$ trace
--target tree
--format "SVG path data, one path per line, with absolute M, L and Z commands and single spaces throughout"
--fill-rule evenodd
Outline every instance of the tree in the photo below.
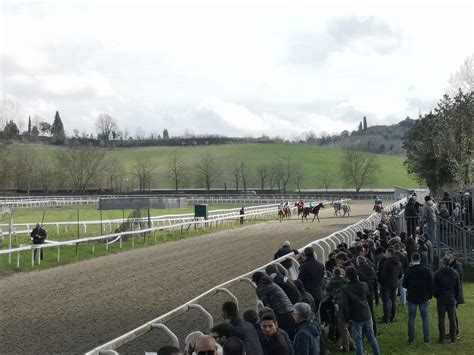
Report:
M 198 178 L 203 184 L 206 187 L 207 191 L 210 191 L 211 186 L 217 179 L 219 175 L 219 166 L 217 162 L 208 152 L 201 156 L 201 157 L 197 163 L 196 168 L 196 173 Z
M 457 72 L 451 75 L 449 82 L 449 86 L 447 92 L 450 96 L 454 97 L 460 89 L 464 94 L 467 94 L 474 91 L 474 54 L 467 57 Z
M 170 139 L 168 130 L 166 128 L 165 130 L 164 128 L 163 133 L 162 135 L 164 140 L 168 140 Z
M 28 146 L 19 148 L 15 152 L 15 165 L 13 173 L 14 181 L 17 189 L 25 189 L 29 196 L 32 186 L 37 178 L 38 159 L 38 155 L 37 150 L 32 149 Z
M 437 192 L 444 187 L 452 187 L 459 188 L 472 184 L 472 174 L 471 170 L 474 135 L 474 92 L 465 93 L 460 89 L 457 95 L 453 98 L 445 94 L 435 110 L 419 118 L 408 133 L 403 145 L 408 157 L 404 163 L 408 172 L 416 177 L 420 182 L 424 182 L 432 191 Z
M 343 158 L 341 162 L 340 168 L 342 180 L 348 185 L 353 185 L 358 193 L 362 187 L 375 183 L 377 173 L 379 168 L 376 155 L 372 154 L 369 154 L 354 150 L 346 149 L 344 152 Z
M 281 163 L 281 179 L 283 187 L 283 191 L 286 192 L 288 183 L 293 176 L 293 167 L 291 163 L 290 157 L 288 154 L 283 160 Z
M 362 122 L 359 123 L 358 132 L 360 132 L 362 131 Z
M 260 184 L 261 191 L 264 191 L 265 187 L 265 183 L 266 183 L 269 177 L 269 170 L 267 166 L 265 165 L 260 165 L 257 169 L 257 173 Z
M 58 111 L 56 111 L 54 121 L 51 127 L 51 132 L 53 139 L 53 143 L 59 145 L 63 145 L 65 141 L 65 133 L 63 124 Z
M 367 120 L 365 115 L 363 118 L 363 130 L 367 130 Z
M 335 178 L 334 174 L 333 174 L 326 170 L 325 170 L 318 174 L 317 179 L 322 183 L 324 187 L 326 192 L 328 192 L 329 187 L 334 180 Z
M 123 165 L 116 159 L 110 159 L 105 161 L 102 168 L 102 171 L 107 181 L 108 187 L 113 192 L 118 188 L 122 186 L 121 181 L 125 173 Z
M 99 176 L 105 153 L 104 151 L 95 148 L 83 147 L 71 147 L 73 148 L 62 149 L 57 151 L 56 156 L 58 166 L 62 171 L 66 180 L 66 186 L 71 188 L 75 191 L 84 192 L 87 186 L 88 187 L 90 182 Z
M 237 191 L 239 190 L 240 174 L 241 174 L 240 169 L 240 165 L 238 164 L 236 164 L 231 170 L 233 180 L 234 180 L 236 192 Z
M 3 95 L 3 96 L 0 102 L 0 130 L 3 130 L 6 124 L 10 121 L 15 121 L 20 111 L 20 104 L 9 96 Z
M 248 178 L 247 174 L 247 170 L 243 161 L 241 161 L 240 166 L 240 175 L 242 179 L 244 193 L 245 192 L 247 191 L 247 182 Z
M 175 151 L 169 162 L 167 172 L 168 177 L 172 181 L 176 191 L 178 191 L 179 187 L 182 186 L 188 170 L 188 167 L 185 161 L 178 155 L 177 151 Z
M 301 194 L 301 186 L 303 179 L 304 176 L 303 171 L 303 167 L 299 164 L 295 166 L 293 170 L 293 180 L 297 188 L 299 194 L 300 192 Z
M 28 123 L 28 135 L 31 135 L 32 131 L 31 116 L 29 116 Z
M 44 135 L 51 133 L 51 125 L 47 122 L 45 122 L 43 121 L 38 123 L 40 132 Z
M 16 124 L 13 120 L 9 120 L 11 121 L 7 122 L 3 130 L 4 134 L 7 139 L 16 138 L 19 134 L 20 133 L 18 128 Z
M 97 135 L 98 139 L 104 142 L 105 146 L 108 146 L 111 139 L 115 140 L 118 130 L 118 126 L 116 120 L 107 114 L 100 114 L 96 119 L 96 123 Z
M 133 170 L 132 174 L 138 179 L 140 191 L 144 191 L 148 185 L 150 190 L 151 187 L 151 183 L 154 170 L 154 166 L 149 158 L 143 157 L 138 158 L 133 166 Z

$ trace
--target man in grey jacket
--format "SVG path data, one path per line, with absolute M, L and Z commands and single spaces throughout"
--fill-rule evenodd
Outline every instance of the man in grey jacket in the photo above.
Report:
M 426 232 L 431 243 L 435 246 L 436 244 L 436 222 L 439 212 L 436 206 L 432 200 L 430 196 L 425 196 L 425 203 L 422 210 L 422 218 L 426 223 Z

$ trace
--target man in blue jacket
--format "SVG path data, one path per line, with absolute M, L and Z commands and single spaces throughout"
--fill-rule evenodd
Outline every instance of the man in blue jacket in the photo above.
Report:
M 320 355 L 320 328 L 314 321 L 310 320 L 311 314 L 311 307 L 305 303 L 296 303 L 294 306 L 294 310 L 292 315 L 296 325 L 294 340 L 293 344 L 295 355 Z

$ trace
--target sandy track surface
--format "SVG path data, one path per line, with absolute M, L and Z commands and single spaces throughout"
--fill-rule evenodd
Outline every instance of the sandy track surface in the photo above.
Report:
M 270 261 L 284 240 L 290 240 L 294 248 L 299 248 L 311 241 L 325 236 L 370 214 L 371 203 L 353 202 L 351 218 L 334 218 L 332 209 L 321 210 L 321 223 L 303 223 L 299 220 L 271 221 L 218 232 L 202 236 L 130 251 L 42 271 L 14 275 L 0 279 L 0 354 L 10 354 L 83 353 L 124 333 L 182 304 L 210 288 L 239 275 L 252 270 Z

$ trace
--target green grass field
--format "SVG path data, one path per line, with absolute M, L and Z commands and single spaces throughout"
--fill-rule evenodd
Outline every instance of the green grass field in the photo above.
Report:
M 350 186 L 346 186 L 339 180 L 339 164 L 343 155 L 343 150 L 336 148 L 328 148 L 318 147 L 301 144 L 235 144 L 231 145 L 187 147 L 151 147 L 106 149 L 107 158 L 112 158 L 122 163 L 126 170 L 131 171 L 135 161 L 139 158 L 149 158 L 155 168 L 153 188 L 172 188 L 172 182 L 167 178 L 166 173 L 169 162 L 175 151 L 191 166 L 197 162 L 204 154 L 209 153 L 217 160 L 222 171 L 220 178 L 213 186 L 223 187 L 227 174 L 227 186 L 231 189 L 234 185 L 230 172 L 233 167 L 243 160 L 249 172 L 249 186 L 257 188 L 259 184 L 257 176 L 257 167 L 263 165 L 269 165 L 289 155 L 292 164 L 301 165 L 303 172 L 302 189 L 325 188 L 318 178 L 318 174 L 325 170 L 335 175 L 330 188 L 354 188 Z M 419 185 L 407 174 L 403 165 L 404 157 L 395 156 L 379 155 L 380 170 L 376 171 L 377 181 L 373 186 L 366 186 L 372 188 L 390 188 L 395 185 L 407 187 L 415 187 Z M 39 146 L 39 150 L 43 156 L 52 159 L 55 149 L 65 149 L 46 146 Z M 191 170 L 187 184 L 190 187 L 203 187 L 193 175 Z M 288 187 L 293 190 L 296 188 L 293 182 Z

